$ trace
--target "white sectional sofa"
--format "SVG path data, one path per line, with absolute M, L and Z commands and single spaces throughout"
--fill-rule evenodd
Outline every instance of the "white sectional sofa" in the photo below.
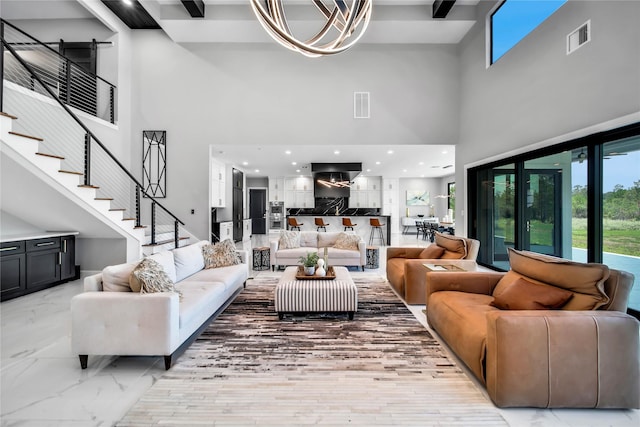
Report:
M 237 251 L 242 263 L 224 267 L 205 269 L 202 247 L 210 242 L 203 241 L 169 251 L 165 251 L 149 256 L 161 264 L 164 270 L 174 282 L 181 295 L 175 292 L 144 293 L 134 292 L 127 288 L 128 278 L 138 262 L 106 267 L 101 273 L 85 278 L 84 292 L 73 297 L 71 303 L 72 329 L 72 351 L 79 355 L 82 369 L 87 367 L 88 355 L 115 355 L 164 356 L 165 368 L 169 369 L 173 361 L 208 325 L 213 319 L 229 305 L 246 284 L 249 275 L 248 254 L 244 251 Z
M 328 254 L 328 265 L 341 266 L 360 266 L 364 272 L 366 261 L 366 244 L 360 236 L 358 239 L 357 246 L 357 250 L 335 248 L 335 244 L 341 234 L 356 235 L 352 232 L 329 232 L 307 231 L 299 231 L 299 247 L 293 248 L 283 249 L 280 244 L 280 239 L 270 240 L 270 261 L 273 271 L 280 266 L 299 265 L 299 258 L 312 250 L 317 252 L 322 259 L 324 252 L 324 248 L 327 248 Z

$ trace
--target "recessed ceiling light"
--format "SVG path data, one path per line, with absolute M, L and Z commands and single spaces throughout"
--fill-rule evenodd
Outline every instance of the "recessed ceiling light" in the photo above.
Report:
M 422 162 L 419 162 L 419 165 L 424 165 L 424 162 L 420 161 Z
M 248 165 L 248 162 L 244 161 L 242 164 L 245 166 Z
M 300 169 L 296 169 L 296 173 L 300 173 Z
M 261 171 L 259 169 L 255 169 L 255 172 L 258 173 Z
M 393 150 L 389 150 L 388 149 L 387 154 L 392 154 L 395 152 Z
M 292 165 L 297 165 L 297 162 L 293 161 L 295 162 L 292 162 Z
M 335 155 L 339 155 L 340 153 L 340 151 L 339 150 L 335 150 L 334 153 Z
M 381 163 L 382 162 L 378 161 L 374 163 L 377 165 L 380 165 Z
M 291 151 L 290 150 L 286 150 L 285 153 L 285 154 L 290 155 L 291 153 Z
M 370 172 L 371 172 L 371 169 L 368 169 L 365 171 Z
M 419 176 L 422 178 L 423 178 L 426 176 L 424 175 Z
M 448 151 L 447 150 L 443 150 L 442 153 L 443 154 L 448 154 Z
M 407 169 L 403 169 L 403 173 L 406 173 L 407 171 Z

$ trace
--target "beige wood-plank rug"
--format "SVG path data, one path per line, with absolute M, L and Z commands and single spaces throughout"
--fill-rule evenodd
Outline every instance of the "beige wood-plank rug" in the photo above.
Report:
M 251 426 L 346 425 L 425 426 L 499 426 L 507 424 L 495 408 L 448 356 L 440 345 L 400 301 L 384 278 L 370 273 L 351 272 L 359 292 L 358 310 L 353 321 L 347 321 L 347 314 L 314 314 L 302 316 L 287 316 L 280 322 L 273 306 L 273 295 L 278 273 L 265 272 L 248 281 L 247 287 L 237 298 L 207 329 L 176 362 L 140 399 L 117 425 L 122 426 L 207 426 L 230 425 Z

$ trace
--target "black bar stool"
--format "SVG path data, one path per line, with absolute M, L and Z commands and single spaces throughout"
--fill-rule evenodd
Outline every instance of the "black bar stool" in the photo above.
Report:
M 350 218 L 342 218 L 342 224 L 344 227 L 344 231 L 348 230 L 346 229 L 350 229 L 353 231 L 354 231 L 354 227 L 358 225 L 352 223 Z
M 380 223 L 379 218 L 370 218 L 371 233 L 370 234 L 369 245 L 372 245 L 375 239 L 379 239 L 383 242 L 381 243 L 386 246 L 384 235 L 382 228 L 385 224 Z

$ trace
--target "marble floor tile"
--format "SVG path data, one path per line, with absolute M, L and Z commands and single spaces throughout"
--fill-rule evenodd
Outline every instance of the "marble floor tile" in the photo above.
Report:
M 110 426 L 120 419 L 156 380 L 165 373 L 163 359 L 150 357 L 117 357 L 113 356 L 91 357 L 88 369 L 82 370 L 76 355 L 70 353 L 70 298 L 82 291 L 82 279 L 40 292 L 0 303 L 0 427 L 20 426 L 43 427 L 55 426 L 70 427 Z M 508 409 L 499 411 L 511 426 L 555 426 L 570 427 L 601 426 L 640 426 L 640 410 L 564 410 Z M 410 235 L 393 235 L 391 241 L 394 246 L 425 246 L 429 243 Z M 269 239 L 277 236 L 255 236 L 245 247 L 268 245 Z M 428 328 L 422 306 L 409 306 L 414 316 Z M 371 271 L 384 275 L 385 250 L 382 246 L 380 254 L 380 268 Z M 265 424 L 278 425 L 278 419 L 265 419 Z M 468 374 L 477 388 L 487 395 L 472 375 Z M 301 413 L 301 421 L 306 419 Z

